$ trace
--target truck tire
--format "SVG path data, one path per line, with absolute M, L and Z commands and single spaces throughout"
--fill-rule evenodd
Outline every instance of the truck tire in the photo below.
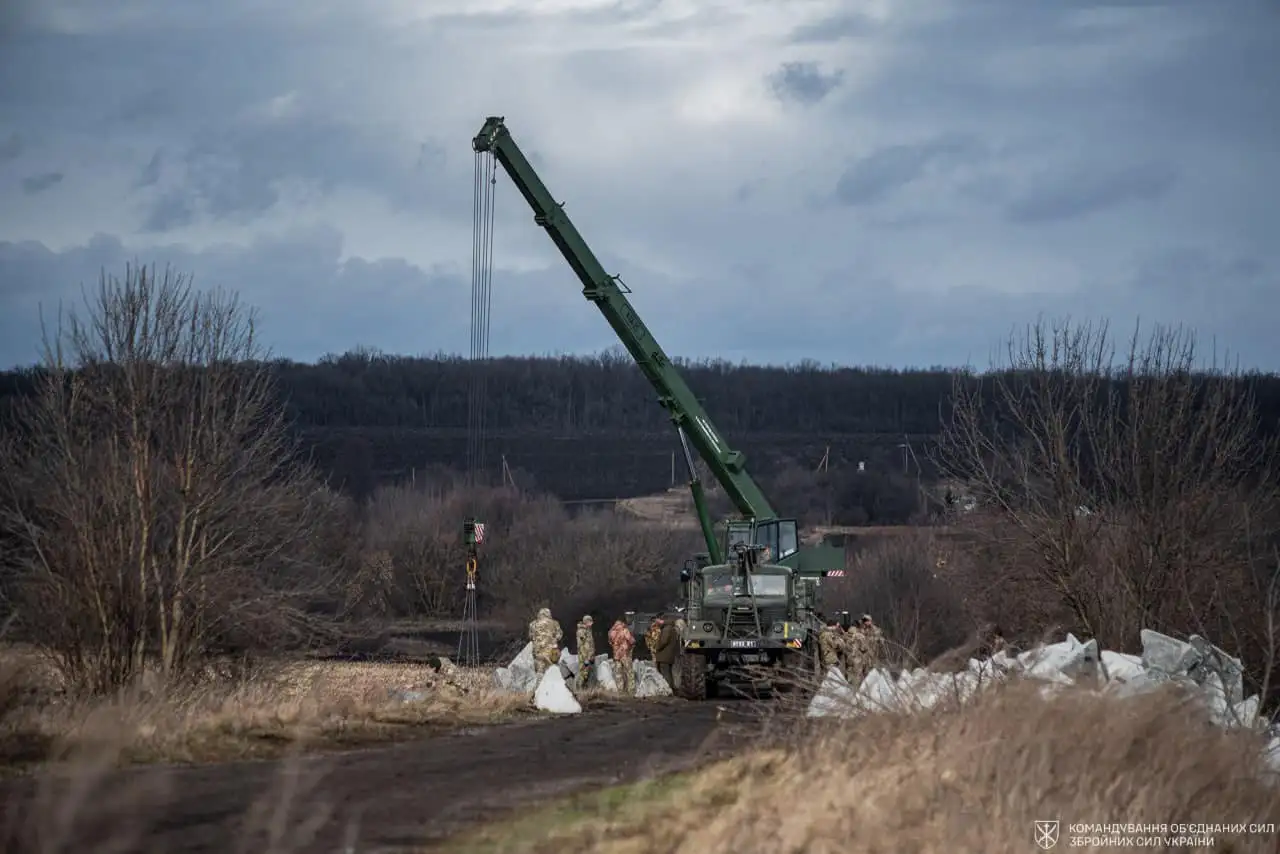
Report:
M 674 694 L 687 700 L 700 701 L 707 699 L 708 693 L 707 667 L 705 659 L 701 656 L 685 653 L 678 656 L 673 668 Z

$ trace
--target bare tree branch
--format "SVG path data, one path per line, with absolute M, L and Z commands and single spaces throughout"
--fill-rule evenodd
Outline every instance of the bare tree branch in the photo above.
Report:
M 0 514 L 20 545 L 16 568 L 25 633 L 51 653 L 69 675 L 92 690 L 111 690 L 154 666 L 165 676 L 183 675 L 214 649 L 288 635 L 308 623 L 299 605 L 316 585 L 317 570 L 326 560 L 311 547 L 312 534 L 337 507 L 297 457 L 268 368 L 256 341 L 254 316 L 232 294 L 196 292 L 186 276 L 128 267 L 122 281 L 103 275 L 83 314 L 61 318 L 57 336 L 46 333 L 44 370 L 35 396 L 18 407 L 0 483 Z

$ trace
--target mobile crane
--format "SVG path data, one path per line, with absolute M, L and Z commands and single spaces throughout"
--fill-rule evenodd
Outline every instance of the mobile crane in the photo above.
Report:
M 629 291 L 619 277 L 607 273 L 564 211 L 564 204 L 556 202 L 509 132 L 502 117 L 488 117 L 471 144 L 477 155 L 491 154 L 503 168 L 534 213 L 534 222 L 545 230 L 582 283 L 584 297 L 597 307 L 658 394 L 658 401 L 675 425 L 690 475 L 689 485 L 707 552 L 689 560 L 679 575 L 685 627 L 678 664 L 673 670 L 677 693 L 691 699 L 705 698 L 719 682 L 742 672 L 744 666 L 817 668 L 816 634 L 822 627 L 816 610 L 820 578 L 844 572 L 844 550 L 828 545 L 801 547 L 797 519 L 779 517 L 747 470 L 745 455 L 729 445 L 627 298 Z M 691 450 L 693 445 L 742 518 L 726 521 L 723 543 L 716 535 Z M 650 620 L 632 620 L 632 630 L 641 633 Z

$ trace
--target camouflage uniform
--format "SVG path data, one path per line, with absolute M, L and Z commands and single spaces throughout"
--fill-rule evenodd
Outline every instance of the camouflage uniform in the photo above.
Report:
M 629 695 L 634 693 L 634 677 L 632 653 L 635 642 L 634 636 L 622 620 L 617 620 L 611 628 L 608 634 L 608 639 L 612 650 L 613 658 L 612 665 L 619 690 Z
M 874 623 L 869 615 L 863 615 L 862 633 L 864 638 L 864 645 L 867 670 L 880 666 L 884 663 L 885 652 L 883 635 L 879 627 Z
M 651 660 L 655 652 L 660 635 L 662 626 L 662 617 L 655 617 L 645 635 L 645 643 L 650 655 Z
M 986 632 L 986 647 L 989 656 L 993 656 L 1000 652 L 1008 652 L 1008 646 L 1000 626 L 994 624 L 989 626 Z
M 869 669 L 866 636 L 859 625 L 854 625 L 846 632 L 843 639 L 843 650 L 845 662 L 845 675 L 849 682 L 856 687 L 861 685 Z
M 440 659 L 439 675 L 442 685 L 449 688 L 459 691 L 461 693 L 467 693 L 467 688 L 461 677 L 462 675 L 460 669 L 445 656 Z
M 841 640 L 839 627 L 828 625 L 822 628 L 817 638 L 820 663 L 824 673 L 833 667 L 839 667 L 841 663 Z
M 593 631 L 593 618 L 587 614 L 576 626 L 576 635 L 578 662 L 578 670 L 576 680 L 576 686 L 579 690 L 586 689 L 595 654 Z
M 550 667 L 555 666 L 558 662 L 560 651 L 559 645 L 562 638 L 562 631 L 558 623 L 553 619 L 549 608 L 542 608 L 534 621 L 529 624 L 529 637 L 533 647 L 535 671 L 539 677 Z
M 654 647 L 653 662 L 662 677 L 674 691 L 674 668 L 675 660 L 681 644 L 674 625 L 667 622 L 664 618 L 660 618 L 659 624 L 660 628 L 659 635 Z

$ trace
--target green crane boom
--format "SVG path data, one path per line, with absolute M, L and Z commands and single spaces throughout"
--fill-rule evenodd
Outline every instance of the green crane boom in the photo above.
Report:
M 746 519 L 768 519 L 776 515 L 762 491 L 745 470 L 745 454 L 730 447 L 713 425 L 707 413 L 633 307 L 618 280 L 606 272 L 560 204 L 556 202 L 509 133 L 501 117 L 489 117 L 473 142 L 474 151 L 492 151 L 534 212 L 535 223 L 544 228 L 583 284 L 583 295 L 597 306 L 658 394 L 659 402 L 712 470 L 740 514 Z
M 687 437 L 747 524 L 747 530 L 754 530 L 756 524 L 777 519 L 771 504 L 745 469 L 746 457 L 741 451 L 733 449 L 713 425 L 707 413 L 626 297 L 627 291 L 617 276 L 609 276 L 565 212 L 563 204 L 556 202 L 512 137 L 502 117 L 488 117 L 471 145 L 476 153 L 491 153 L 505 170 L 534 213 L 534 223 L 544 228 L 583 284 L 583 295 L 597 306 L 655 390 L 662 405 L 681 434 L 682 445 Z M 714 563 L 722 563 L 722 551 L 714 535 L 700 486 L 686 450 L 686 456 L 691 468 L 691 485 L 705 539 Z M 798 543 L 783 551 L 795 554 Z M 834 558 L 834 551 L 825 562 Z

